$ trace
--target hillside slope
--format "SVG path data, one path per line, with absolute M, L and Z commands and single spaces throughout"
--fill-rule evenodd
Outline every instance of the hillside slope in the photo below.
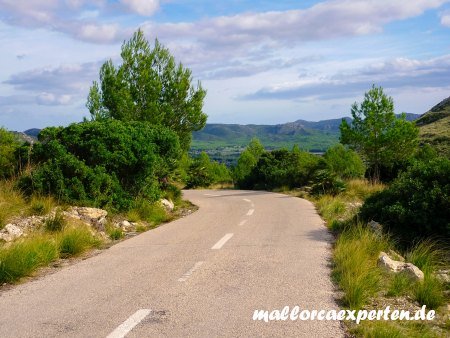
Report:
M 421 140 L 425 143 L 432 145 L 441 155 L 450 157 L 450 97 L 442 101 L 420 117 L 416 122 L 419 127 Z

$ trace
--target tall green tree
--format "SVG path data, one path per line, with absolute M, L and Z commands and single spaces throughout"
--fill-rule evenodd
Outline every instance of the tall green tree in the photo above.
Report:
M 385 94 L 382 87 L 377 87 L 374 85 L 371 90 L 365 93 L 365 98 L 361 104 L 356 103 L 352 104 L 351 113 L 353 120 L 350 124 L 344 119 L 340 126 L 340 141 L 356 151 L 364 160 L 368 168 L 368 174 L 372 180 L 377 181 L 380 179 L 380 172 L 381 168 L 392 168 L 396 163 L 407 160 L 416 151 L 418 144 L 418 129 L 414 123 L 407 121 L 404 114 L 398 119 L 394 112 L 394 104 L 393 99 Z
M 207 116 L 203 112 L 203 102 L 206 92 L 198 81 L 197 86 L 192 85 L 192 73 L 190 69 L 184 67 L 181 63 L 177 64 L 167 48 L 163 46 L 156 39 L 153 47 L 149 44 L 142 31 L 138 30 L 129 41 L 124 42 L 121 51 L 122 64 L 116 67 L 110 59 L 104 63 L 100 70 L 100 82 L 94 82 L 89 93 L 86 106 L 89 110 L 93 120 L 102 120 L 111 118 L 126 121 L 146 121 L 154 125 L 161 125 L 167 127 L 176 132 L 180 139 L 180 143 L 186 151 L 189 147 L 192 132 L 203 128 L 206 122 Z
M 15 136 L 11 133 L 5 129 L 0 127 L 0 179 L 8 178 L 14 174 L 17 165 L 16 152 L 20 145 Z
M 255 136 L 250 142 L 246 149 L 242 152 L 239 158 L 236 166 L 233 173 L 234 178 L 238 183 L 246 178 L 250 173 L 253 167 L 255 167 L 261 155 L 265 152 L 264 147 L 259 140 Z

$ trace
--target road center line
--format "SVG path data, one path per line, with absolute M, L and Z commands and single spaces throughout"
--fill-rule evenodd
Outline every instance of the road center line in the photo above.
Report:
M 124 337 L 137 325 L 146 317 L 150 314 L 151 310 L 149 309 L 141 309 L 137 311 L 132 315 L 112 332 L 106 337 L 109 338 L 122 338 Z
M 215 250 L 221 249 L 224 244 L 235 234 L 232 233 L 228 233 L 223 237 L 210 249 Z
M 185 282 L 200 266 L 205 262 L 203 261 L 198 261 L 200 262 L 196 262 L 193 267 L 184 274 L 182 274 L 184 275 L 177 280 L 180 282 Z
M 245 215 L 250 216 L 254 213 L 255 210 L 254 209 L 250 209 L 247 213 L 247 214 Z
M 242 220 L 239 224 L 239 226 L 243 226 L 247 221 L 248 220 Z

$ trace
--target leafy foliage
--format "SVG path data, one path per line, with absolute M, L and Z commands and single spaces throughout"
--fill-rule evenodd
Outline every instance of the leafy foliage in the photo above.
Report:
M 292 188 L 306 185 L 311 179 L 315 171 L 319 168 L 324 167 L 324 162 L 319 157 L 300 150 L 297 146 L 291 151 L 284 149 L 263 153 L 256 164 L 246 176 L 238 181 L 238 185 L 242 188 L 271 189 L 282 187 L 287 187 Z
M 328 149 L 324 155 L 327 165 L 328 169 L 334 174 L 344 179 L 359 178 L 363 177 L 365 172 L 365 166 L 362 160 L 356 152 L 350 149 L 346 149 L 342 144 L 338 144 Z
M 443 158 L 436 158 L 425 162 L 417 161 L 409 167 L 407 171 L 403 173 L 386 189 L 368 198 L 361 209 L 361 216 L 367 220 L 374 219 L 383 224 L 390 231 L 397 235 L 407 243 L 417 239 L 435 236 L 450 238 L 450 160 Z
M 35 145 L 33 154 L 34 160 L 38 165 L 32 173 L 21 180 L 21 187 L 43 195 L 52 194 L 65 202 L 88 204 L 102 207 L 107 206 L 119 209 L 129 209 L 136 195 L 155 201 L 160 197 L 160 184 L 174 169 L 181 152 L 177 135 L 164 127 L 153 127 L 146 123 L 134 122 L 127 123 L 115 120 L 74 123 L 66 128 L 48 128 L 43 130 L 39 136 L 41 142 Z
M 152 124 L 165 126 L 177 133 L 184 151 L 190 148 L 191 131 L 203 129 L 207 116 L 202 112 L 203 102 L 206 93 L 199 82 L 196 88 L 191 84 L 192 80 L 191 71 L 184 67 L 181 63 L 177 65 L 174 58 L 169 51 L 156 40 L 152 49 L 141 30 L 138 30 L 131 39 L 123 44 L 121 54 L 122 64 L 116 68 L 111 59 L 104 63 L 100 70 L 100 83 L 94 82 L 88 97 L 87 106 L 94 120 L 104 120 L 110 118 L 125 121 L 146 121 Z
M 417 147 L 418 143 L 418 129 L 412 122 L 408 122 L 404 115 L 400 118 L 396 118 L 394 111 L 394 106 L 393 99 L 385 95 L 382 88 L 373 86 L 365 95 L 365 100 L 360 104 L 354 103 L 351 109 L 351 113 L 353 120 L 350 125 L 346 120 L 343 120 L 340 127 L 341 135 L 340 141 L 344 144 L 348 145 L 362 156 L 368 167 L 369 176 L 376 181 L 380 179 L 381 172 L 383 168 L 391 168 L 398 162 L 406 160 L 413 154 Z
M 231 175 L 228 169 L 224 164 L 220 164 L 215 161 L 211 161 L 208 155 L 204 152 L 202 152 L 199 157 L 193 160 L 189 168 L 188 175 L 187 184 L 187 188 L 207 187 L 213 184 L 231 182 Z
M 20 147 L 20 143 L 16 139 L 14 135 L 3 128 L 0 128 L 0 179 L 10 178 L 16 171 L 17 166 L 16 153 Z
M 329 194 L 333 196 L 338 194 L 344 191 L 346 187 L 345 182 L 339 178 L 333 173 L 328 170 L 318 170 L 316 173 L 312 182 L 313 182 L 311 189 L 311 193 L 314 195 Z

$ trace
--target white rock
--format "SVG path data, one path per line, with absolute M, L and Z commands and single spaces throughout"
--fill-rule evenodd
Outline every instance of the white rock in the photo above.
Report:
M 167 210 L 172 211 L 173 211 L 174 207 L 174 203 L 171 201 L 166 199 L 162 199 L 160 202 Z
M 385 270 L 397 273 L 401 272 L 406 274 L 413 280 L 424 280 L 424 275 L 422 271 L 412 263 L 405 263 L 400 261 L 396 261 L 392 259 L 384 252 L 380 252 L 378 259 L 377 265 Z
M 79 215 L 83 218 L 97 219 L 98 220 L 107 216 L 108 212 L 102 209 L 85 207 L 79 207 L 76 209 Z
M 129 221 L 125 220 L 121 222 L 119 223 L 121 224 L 119 224 L 122 229 L 124 230 L 128 230 L 132 228 L 133 227 L 131 223 Z
M 12 224 L 8 224 L 3 228 L 11 235 L 17 237 L 19 237 L 23 235 L 23 231 L 18 227 Z
M 7 224 L 0 232 L 0 239 L 7 242 L 10 242 L 24 235 L 23 230 L 21 229 L 15 225 L 11 224 Z

